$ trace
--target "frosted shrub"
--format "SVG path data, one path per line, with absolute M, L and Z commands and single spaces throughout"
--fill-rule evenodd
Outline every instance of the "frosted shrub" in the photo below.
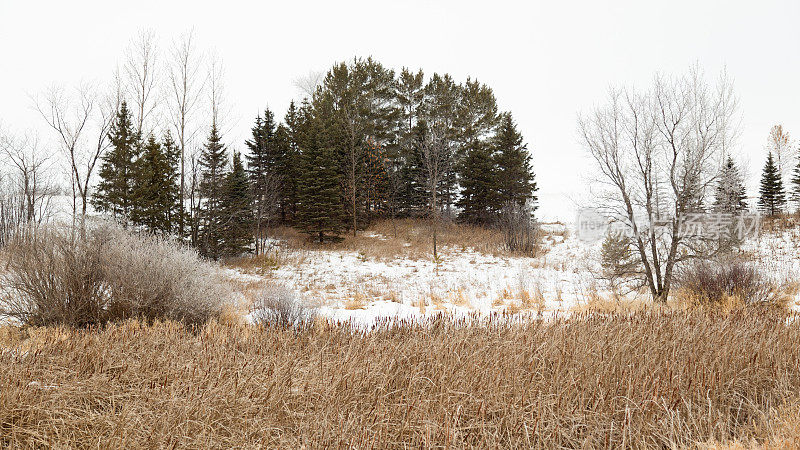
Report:
M 58 228 L 42 228 L 33 233 L 17 236 L 6 249 L 7 269 L 1 280 L 0 312 L 30 325 L 63 324 L 73 326 L 84 326 L 131 318 L 148 320 L 171 319 L 190 325 L 202 323 L 218 314 L 224 301 L 230 297 L 230 289 L 215 266 L 200 259 L 194 251 L 161 238 L 135 235 L 111 225 L 104 224 L 88 230 L 84 236 L 73 236 Z
M 251 316 L 256 324 L 260 325 L 286 327 L 299 327 L 312 322 L 317 313 L 314 309 L 306 307 L 297 297 L 294 292 L 282 286 L 269 286 L 263 290 L 259 298 L 256 300 L 251 308 Z

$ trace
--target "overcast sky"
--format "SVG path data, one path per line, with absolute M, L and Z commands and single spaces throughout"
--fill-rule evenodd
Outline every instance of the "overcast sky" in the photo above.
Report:
M 682 73 L 698 62 L 712 79 L 726 66 L 740 99 L 742 122 L 739 152 L 749 166 L 749 195 L 755 195 L 770 126 L 780 123 L 795 137 L 800 138 L 800 1 L 537 1 L 531 2 L 475 1 L 351 1 L 213 2 L 213 7 L 198 1 L 32 1 L 0 0 L 0 123 L 15 131 L 43 128 L 29 98 L 55 83 L 71 86 L 82 80 L 105 83 L 121 60 L 127 43 L 142 29 L 153 29 L 164 48 L 183 32 L 193 28 L 199 48 L 214 48 L 225 62 L 227 99 L 233 115 L 226 139 L 230 146 L 239 150 L 256 114 L 268 105 L 281 118 L 290 100 L 301 96 L 292 82 L 312 70 L 325 70 L 335 62 L 370 55 L 391 68 L 423 68 L 427 74 L 447 71 L 459 82 L 470 76 L 493 87 L 500 109 L 512 111 L 532 153 L 541 199 L 541 216 L 572 219 L 572 207 L 591 168 L 576 134 L 576 116 L 603 101 L 609 85 L 649 86 L 655 72 Z

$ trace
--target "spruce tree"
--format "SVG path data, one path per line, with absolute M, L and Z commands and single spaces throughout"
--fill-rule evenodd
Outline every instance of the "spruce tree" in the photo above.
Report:
M 176 229 L 177 225 L 176 221 L 180 212 L 179 185 L 179 162 L 180 154 L 178 148 L 168 133 L 165 137 L 163 143 L 159 143 L 151 134 L 143 148 L 142 154 L 134 165 L 135 172 L 134 203 L 131 213 L 131 220 L 134 224 L 145 227 L 151 232 L 162 233 L 169 233 Z
M 478 142 L 476 142 L 468 152 L 461 168 L 460 175 L 462 191 L 457 206 L 461 208 L 459 219 L 466 222 L 481 224 L 488 224 L 494 220 L 501 204 L 498 188 L 498 172 L 492 146 Z
M 138 133 L 134 129 L 130 112 L 125 101 L 123 101 L 117 113 L 113 124 L 109 132 L 109 137 L 111 148 L 103 157 L 99 174 L 100 178 L 95 195 L 93 197 L 93 204 L 98 211 L 110 213 L 127 227 L 134 204 L 135 170 L 134 165 L 140 150 L 140 141 Z
M 284 119 L 284 124 L 279 125 L 276 131 L 276 144 L 284 157 L 283 164 L 279 170 L 283 175 L 280 205 L 281 220 L 285 223 L 292 223 L 297 213 L 298 203 L 298 180 L 302 163 L 300 159 L 299 138 L 300 116 L 295 104 L 292 100 Z
M 792 181 L 791 180 L 792 186 L 792 199 L 796 202 L 797 206 L 797 211 L 800 212 L 800 161 L 799 159 L 794 171 Z
M 770 152 L 763 171 L 760 187 L 760 198 L 758 203 L 761 209 L 770 216 L 781 213 L 786 202 L 785 197 L 785 193 L 781 175 L 779 171 L 772 153 Z
M 273 113 L 267 109 L 264 113 L 264 118 L 258 115 L 254 126 L 251 131 L 253 137 L 245 142 L 250 154 L 246 156 L 248 163 L 247 173 L 252 191 L 256 236 L 256 253 L 260 252 L 265 236 L 264 224 L 268 223 L 275 211 L 280 197 L 281 182 L 283 178 L 282 174 L 279 170 L 278 161 L 279 157 L 276 142 L 276 130 Z
M 728 156 L 719 176 L 713 208 L 716 212 L 733 213 L 737 213 L 747 209 L 746 198 L 746 190 L 743 179 L 732 157 Z
M 216 260 L 223 256 L 223 228 L 225 220 L 222 210 L 222 205 L 226 181 L 226 169 L 228 161 L 227 150 L 222 143 L 216 124 L 213 124 L 209 136 L 200 156 L 201 178 L 199 185 L 199 192 L 202 199 L 200 210 L 199 251 L 204 256 Z
M 225 180 L 224 196 L 221 207 L 221 214 L 223 218 L 222 229 L 223 256 L 238 256 L 248 251 L 253 237 L 253 215 L 251 189 L 246 171 L 242 162 L 241 154 L 234 152 L 232 167 Z
M 496 187 L 500 204 L 510 203 L 522 206 L 530 201 L 532 205 L 532 211 L 535 211 L 537 198 L 535 194 L 537 188 L 531 166 L 531 157 L 527 150 L 527 145 L 523 143 L 523 137 L 517 130 L 516 126 L 510 114 L 506 113 L 502 115 L 499 127 L 492 141 L 494 147 L 495 161 L 497 168 Z
M 338 237 L 343 227 L 342 218 L 342 203 L 340 194 L 341 176 L 338 170 L 337 154 L 326 131 L 322 118 L 313 115 L 306 109 L 302 133 L 302 168 L 300 177 L 298 181 L 298 203 L 297 226 L 306 233 L 317 238 L 322 244 L 328 236 Z

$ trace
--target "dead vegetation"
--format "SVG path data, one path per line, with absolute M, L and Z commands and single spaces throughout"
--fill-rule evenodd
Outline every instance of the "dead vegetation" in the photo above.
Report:
M 62 325 L 80 327 L 133 318 L 148 320 L 174 320 L 189 324 L 200 324 L 218 315 L 231 294 L 217 267 L 199 258 L 196 252 L 168 240 L 153 236 L 133 234 L 114 225 L 101 223 L 81 233 L 54 226 L 26 230 L 17 234 L 2 251 L 4 262 L 0 272 L 0 317 L 10 317 L 31 326 Z
M 432 249 L 431 226 L 427 221 L 417 219 L 380 220 L 354 236 L 347 234 L 338 242 L 320 245 L 309 240 L 307 236 L 290 227 L 280 227 L 273 231 L 273 237 L 281 241 L 282 248 L 296 250 L 330 249 L 357 252 L 366 258 L 379 259 L 407 258 L 412 259 L 431 259 Z M 520 252 L 509 250 L 504 233 L 499 229 L 468 225 L 445 221 L 438 225 L 437 238 L 439 245 L 444 249 L 462 251 L 470 249 L 477 252 L 495 255 L 520 255 Z M 525 252 L 536 251 L 537 256 L 543 252 L 540 240 L 534 242 L 531 237 L 526 237 L 524 248 Z M 248 267 L 249 263 L 243 261 L 232 264 Z M 267 257 L 270 263 L 278 258 Z M 255 266 L 262 265 L 256 261 Z
M 302 327 L 221 325 L 215 321 L 194 332 L 179 324 L 157 322 L 150 327 L 134 321 L 95 329 L 30 328 L 5 332 L 0 359 L 0 447 L 13 448 L 66 446 L 73 448 L 125 448 L 401 447 L 648 448 L 695 447 L 707 442 L 754 444 L 786 442 L 797 427 L 797 393 L 800 388 L 800 328 L 793 318 L 753 309 L 720 314 L 703 311 L 645 311 L 633 314 L 583 315 L 568 320 L 516 321 L 508 317 L 452 319 L 438 317 L 415 323 L 381 321 L 369 332 L 321 321 Z

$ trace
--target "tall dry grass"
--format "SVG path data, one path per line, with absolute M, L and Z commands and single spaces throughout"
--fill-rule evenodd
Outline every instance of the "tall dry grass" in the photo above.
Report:
M 703 312 L 643 312 L 610 316 L 584 315 L 568 320 L 512 322 L 506 317 L 493 317 L 477 326 L 475 317 L 460 320 L 437 318 L 421 323 L 381 322 L 368 332 L 323 322 L 300 328 L 223 326 L 213 322 L 195 333 L 173 322 L 145 326 L 135 322 L 111 325 L 101 330 L 28 329 L 9 341 L 0 355 L 0 447 L 143 448 L 435 448 L 651 448 L 690 447 L 709 442 L 753 443 L 774 438 L 765 421 L 794 401 L 800 388 L 800 326 L 784 317 L 755 309 L 723 314 Z

